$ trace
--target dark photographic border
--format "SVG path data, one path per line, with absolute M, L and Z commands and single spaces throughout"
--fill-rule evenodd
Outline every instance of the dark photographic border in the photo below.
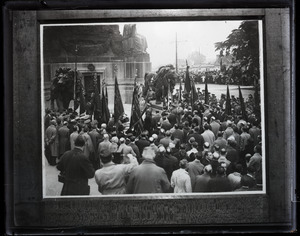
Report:
M 40 160 L 41 156 L 40 103 L 39 41 L 39 23 L 49 20 L 56 22 L 63 21 L 85 21 L 94 20 L 101 11 L 110 20 L 116 17 L 116 10 L 92 10 L 85 14 L 79 10 L 41 10 L 41 5 L 32 11 L 23 7 L 5 9 L 5 39 L 7 60 L 4 64 L 5 70 L 5 138 L 5 146 L 9 148 L 5 150 L 6 201 L 7 218 L 6 223 L 7 233 L 15 233 L 36 232 L 43 232 L 47 229 L 69 232 L 85 233 L 98 231 L 102 233 L 109 229 L 113 232 L 119 232 L 115 227 L 126 227 L 128 231 L 136 230 L 140 232 L 150 227 L 150 231 L 185 232 L 197 231 L 210 232 L 223 230 L 252 231 L 272 230 L 289 231 L 295 230 L 295 197 L 294 193 L 295 179 L 295 129 L 295 108 L 294 67 L 290 66 L 294 59 L 293 48 L 293 9 L 284 0 L 275 8 L 262 8 L 269 4 L 247 9 L 230 9 L 219 6 L 220 9 L 208 9 L 176 10 L 187 15 L 179 14 L 182 19 L 203 18 L 207 17 L 211 19 L 225 18 L 232 19 L 238 16 L 263 19 L 264 24 L 265 66 L 265 93 L 266 125 L 268 132 L 266 139 L 267 151 L 267 191 L 265 195 L 238 196 L 223 196 L 203 197 L 196 199 L 141 199 L 137 200 L 97 199 L 60 199 L 42 200 L 42 177 Z M 127 17 L 134 19 L 141 17 L 148 21 L 151 16 L 145 17 L 145 11 L 135 11 Z M 165 15 L 160 17 L 175 17 L 168 8 L 162 11 Z M 150 13 L 157 17 L 158 9 Z

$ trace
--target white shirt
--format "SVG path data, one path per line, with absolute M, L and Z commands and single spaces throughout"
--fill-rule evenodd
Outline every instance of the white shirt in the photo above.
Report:
M 187 193 L 192 192 L 191 184 L 191 180 L 189 175 L 187 171 L 184 169 L 180 168 L 180 169 L 173 171 L 171 178 L 171 185 L 174 189 L 174 193 Z

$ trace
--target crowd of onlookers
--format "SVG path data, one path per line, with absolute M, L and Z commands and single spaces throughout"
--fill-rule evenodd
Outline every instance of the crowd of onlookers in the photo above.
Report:
M 115 119 L 113 115 L 106 124 L 93 119 L 93 115 L 80 115 L 70 109 L 60 113 L 47 109 L 44 119 L 45 123 L 45 155 L 50 165 L 56 166 L 61 172 L 61 180 L 64 184 L 61 195 L 80 195 L 89 194 L 88 185 L 88 178 L 95 178 L 99 188 L 99 194 L 175 193 L 210 192 L 262 190 L 262 158 L 261 118 L 253 113 L 253 97 L 251 96 L 245 101 L 247 117 L 242 116 L 239 99 L 232 96 L 230 115 L 226 109 L 226 98 L 223 94 L 220 99 L 210 93 L 208 105 L 203 103 L 204 95 L 198 90 L 199 100 L 191 106 L 187 96 L 181 103 L 175 95 L 173 101 L 161 110 L 157 110 L 150 107 L 142 118 L 143 124 L 141 132 L 129 126 L 129 118 L 125 116 L 121 119 Z
M 250 86 L 254 84 L 254 78 L 250 78 L 246 76 L 243 76 L 241 80 L 241 75 L 233 76 L 234 71 L 230 70 L 226 70 L 222 72 L 219 70 L 199 71 L 190 69 L 189 71 L 189 75 L 193 80 L 196 83 L 206 83 L 204 82 L 215 84 L 234 84 L 239 85 Z M 186 71 L 184 70 L 183 70 L 179 72 L 180 78 L 185 78 Z M 179 83 L 179 81 L 176 82 Z

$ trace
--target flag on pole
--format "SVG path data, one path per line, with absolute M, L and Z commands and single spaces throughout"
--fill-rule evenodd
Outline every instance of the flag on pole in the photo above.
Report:
M 209 102 L 209 98 L 208 89 L 207 82 L 205 79 L 205 104 L 208 104 Z
M 195 82 L 193 80 L 192 82 L 192 100 L 191 98 L 192 102 L 192 109 L 193 107 L 193 106 L 198 99 L 198 94 L 195 86 Z
M 110 113 L 108 107 L 107 91 L 107 87 L 106 89 L 106 93 L 105 95 L 104 86 L 102 86 L 102 90 L 101 107 L 101 123 L 105 123 L 107 124 L 109 120 L 110 116 Z
M 134 130 L 136 136 L 140 135 L 143 130 L 143 123 L 142 116 L 140 108 L 138 91 L 138 87 L 135 82 L 134 88 L 132 102 L 131 113 L 130 124 L 130 128 L 133 132 Z
M 226 103 L 225 114 L 230 115 L 231 115 L 231 100 L 230 98 L 229 87 L 227 83 L 227 88 Z
M 185 90 L 188 94 L 191 90 L 191 83 L 189 73 L 189 67 L 187 63 L 187 60 L 186 63 L 186 71 L 185 86 Z
M 94 81 L 93 79 L 94 85 L 94 119 L 98 121 L 99 123 L 101 120 L 100 121 L 101 117 L 101 99 L 98 87 L 97 75 L 95 72 L 94 77 Z
M 244 99 L 241 91 L 240 86 L 238 86 L 239 90 L 239 97 L 241 109 L 243 119 L 246 121 L 247 121 L 247 116 L 245 106 Z
M 115 77 L 115 86 L 114 103 L 114 112 L 115 122 L 117 122 L 124 113 L 124 109 L 123 104 L 121 97 L 121 96 L 118 84 L 117 77 Z
M 74 110 L 76 110 L 78 114 L 82 114 L 86 111 L 85 106 L 86 108 L 85 95 L 85 91 L 82 83 L 81 78 L 78 73 L 79 72 L 75 71 L 76 82 L 75 87 L 75 95 L 74 106 Z

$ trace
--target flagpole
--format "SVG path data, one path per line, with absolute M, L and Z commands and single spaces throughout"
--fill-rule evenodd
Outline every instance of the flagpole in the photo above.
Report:
M 78 46 L 76 43 L 75 50 L 75 71 L 73 91 L 74 91 L 73 97 L 74 101 L 73 105 L 73 109 L 75 112 L 76 95 L 76 91 L 77 75 L 77 58 Z

